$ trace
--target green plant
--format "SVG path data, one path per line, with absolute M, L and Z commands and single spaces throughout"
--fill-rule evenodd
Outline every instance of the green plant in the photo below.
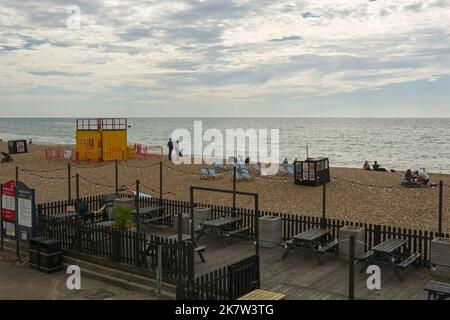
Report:
M 114 206 L 113 211 L 114 209 L 115 215 L 115 225 L 117 229 L 122 230 L 126 230 L 131 228 L 132 226 L 132 222 L 133 208 L 127 207 L 118 206 Z

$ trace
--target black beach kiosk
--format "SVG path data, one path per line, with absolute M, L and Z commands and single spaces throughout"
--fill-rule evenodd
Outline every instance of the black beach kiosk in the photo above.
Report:
M 16 154 L 27 153 L 27 141 L 25 140 L 10 140 L 12 141 L 8 141 L 8 148 L 9 154 Z
M 304 161 L 294 161 L 294 181 L 296 185 L 317 186 L 325 184 L 330 182 L 329 158 L 309 158 Z

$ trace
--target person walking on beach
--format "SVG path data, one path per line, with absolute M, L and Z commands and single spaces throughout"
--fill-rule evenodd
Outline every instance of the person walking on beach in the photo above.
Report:
M 173 143 L 170 137 L 169 140 L 167 144 L 167 146 L 169 150 L 168 156 L 168 160 L 171 161 L 172 159 L 172 154 L 174 147 L 173 148 Z

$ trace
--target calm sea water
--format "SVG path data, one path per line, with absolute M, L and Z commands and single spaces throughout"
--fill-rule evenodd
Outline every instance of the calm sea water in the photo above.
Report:
M 280 156 L 291 160 L 295 158 L 302 159 L 306 157 L 305 145 L 309 146 L 310 157 L 328 156 L 332 166 L 353 167 L 360 168 L 366 159 L 372 163 L 375 159 L 388 169 L 426 168 L 430 172 L 443 172 L 450 173 L 450 119 L 332 119 L 283 118 L 267 119 L 237 119 L 233 118 L 201 119 L 138 118 L 129 120 L 129 141 L 150 145 L 165 145 L 173 130 L 183 128 L 190 130 L 193 135 L 194 120 L 202 120 L 204 131 L 210 128 L 217 128 L 225 135 L 225 130 L 239 128 L 280 129 Z M 75 144 L 75 119 L 10 119 L 0 118 L 0 137 L 4 140 L 20 138 L 33 138 L 34 143 L 45 144 Z

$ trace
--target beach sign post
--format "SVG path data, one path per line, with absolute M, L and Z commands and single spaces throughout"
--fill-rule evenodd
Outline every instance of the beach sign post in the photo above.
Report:
M 35 190 L 30 188 L 22 182 L 19 181 L 17 184 L 17 215 L 17 226 L 18 224 L 17 243 L 21 240 L 28 240 L 36 235 L 36 228 L 35 224 L 36 218 L 35 191 Z
M 5 236 L 8 238 L 15 238 L 15 205 L 16 187 L 15 180 L 10 180 L 2 185 L 2 195 L 1 193 L 2 200 L 1 213 L 2 219 L 2 223 L 1 227 L 2 231 L 2 240 Z

